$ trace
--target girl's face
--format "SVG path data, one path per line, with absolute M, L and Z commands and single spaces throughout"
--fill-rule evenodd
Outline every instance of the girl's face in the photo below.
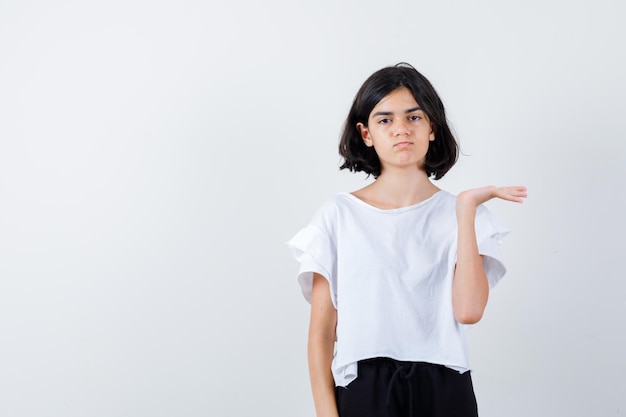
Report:
M 430 141 L 434 140 L 435 136 L 428 118 L 421 109 L 410 91 L 405 86 L 393 91 L 378 102 L 370 114 L 367 127 L 362 123 L 358 123 L 357 127 L 366 146 L 374 148 L 381 162 L 381 173 L 391 168 L 413 168 L 423 170 L 426 154 Z

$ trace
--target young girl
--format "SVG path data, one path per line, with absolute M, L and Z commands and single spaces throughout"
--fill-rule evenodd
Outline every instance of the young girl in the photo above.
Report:
M 376 71 L 365 82 L 356 95 L 345 124 L 339 147 L 344 162 L 341 168 L 372 175 L 376 181 L 352 193 L 339 193 L 322 205 L 310 223 L 289 241 L 288 245 L 300 265 L 298 279 L 305 297 L 311 304 L 308 350 L 310 378 L 317 417 L 477 416 L 477 407 L 471 380 L 463 326 L 480 321 L 486 305 L 489 291 L 506 272 L 499 255 L 499 242 L 508 232 L 481 203 L 494 198 L 521 203 L 527 194 L 523 186 L 500 187 L 490 186 L 465 191 L 456 196 L 440 189 L 430 181 L 442 178 L 458 159 L 458 145 L 448 126 L 443 104 L 430 82 L 410 65 L 402 63 Z

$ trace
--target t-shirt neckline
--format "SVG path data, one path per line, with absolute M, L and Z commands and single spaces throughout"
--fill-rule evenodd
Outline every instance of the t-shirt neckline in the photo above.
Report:
M 350 200 L 360 205 L 369 209 L 383 213 L 395 213 L 412 210 L 420 207 L 427 204 L 435 199 L 437 196 L 442 194 L 445 190 L 440 189 L 431 196 L 417 203 L 407 206 L 397 208 L 387 209 L 380 208 L 372 205 L 362 200 L 349 192 L 340 192 L 339 195 L 346 196 Z

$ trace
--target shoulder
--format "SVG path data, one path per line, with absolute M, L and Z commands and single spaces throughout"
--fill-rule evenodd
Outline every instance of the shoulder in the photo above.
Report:
M 350 203 L 351 198 L 350 194 L 344 192 L 340 192 L 328 198 L 323 202 L 315 213 L 311 221 L 312 224 L 321 229 L 331 229 L 339 217 L 341 212 L 345 211 L 350 206 L 351 202 Z
M 491 210 L 486 206 L 486 205 L 482 204 L 477 207 L 476 216 L 476 228 L 479 230 L 485 230 L 489 232 L 494 234 L 498 234 L 503 236 L 509 233 L 510 230 L 499 220 L 497 216 L 493 214 Z
M 435 197 L 439 198 L 442 202 L 448 203 L 455 202 L 456 200 L 456 195 L 446 190 L 442 189 L 440 189 L 435 195 Z
M 335 212 L 339 209 L 346 204 L 347 197 L 346 193 L 340 192 L 324 200 L 316 212 L 315 216 L 329 215 Z
M 454 210 L 456 206 L 456 195 L 453 194 L 447 191 L 442 189 L 435 194 L 432 198 L 433 202 L 434 202 L 433 207 L 436 207 L 438 209 Z

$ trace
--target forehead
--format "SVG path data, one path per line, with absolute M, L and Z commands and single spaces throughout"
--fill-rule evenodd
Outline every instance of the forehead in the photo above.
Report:
M 403 112 L 407 110 L 418 106 L 418 104 L 410 90 L 405 87 L 401 87 L 395 90 L 394 90 L 380 100 L 374 107 L 371 113 L 378 112 L 378 111 Z

